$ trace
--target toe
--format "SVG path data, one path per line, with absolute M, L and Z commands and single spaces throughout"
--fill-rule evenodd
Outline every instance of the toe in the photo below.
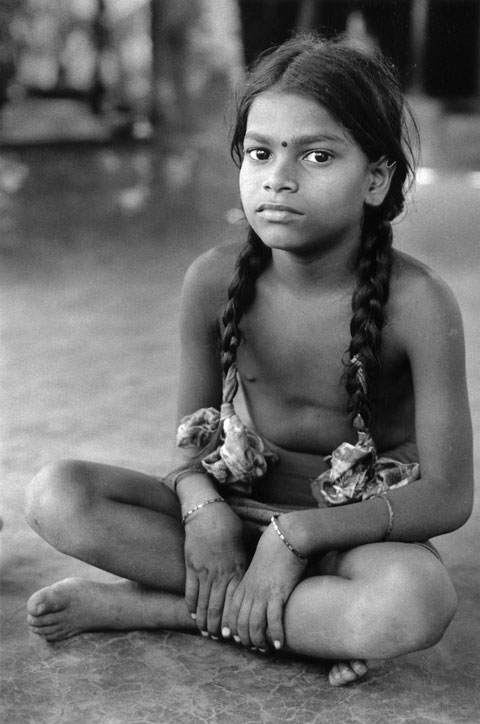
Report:
M 356 679 L 357 677 L 356 673 L 352 669 L 346 662 L 340 662 L 332 668 L 329 674 L 329 681 L 332 686 L 340 686 L 348 683 Z
M 55 612 L 39 616 L 32 616 L 30 613 L 27 617 L 27 622 L 30 626 L 37 627 L 41 627 L 54 625 L 58 624 L 61 612 Z
M 357 677 L 359 677 L 363 676 L 367 672 L 368 668 L 364 660 L 353 660 L 349 662 L 350 666 L 355 673 Z
M 31 596 L 27 604 L 28 613 L 33 616 L 42 616 L 48 613 L 61 610 L 65 607 L 65 603 L 57 590 L 54 590 L 53 587 L 47 587 L 38 591 Z
M 42 627 L 35 626 L 31 626 L 30 629 L 34 634 L 45 637 L 58 634 L 61 630 L 61 628 L 58 624 L 54 626 L 40 626 Z
M 49 642 L 53 642 L 62 640 L 74 635 L 74 632 L 71 632 L 62 625 L 58 623 L 58 625 L 47 626 L 37 627 L 31 627 L 30 629 L 32 633 Z

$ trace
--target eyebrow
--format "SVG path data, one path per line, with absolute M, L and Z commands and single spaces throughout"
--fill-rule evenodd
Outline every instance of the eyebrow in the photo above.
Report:
M 301 136 L 291 139 L 287 139 L 288 143 L 296 145 L 306 145 L 320 143 L 324 141 L 344 144 L 348 142 L 344 137 L 333 134 L 315 134 L 313 135 L 307 135 Z M 269 144 L 273 142 L 272 138 L 266 135 L 252 131 L 247 131 L 244 138 L 248 138 L 261 143 Z

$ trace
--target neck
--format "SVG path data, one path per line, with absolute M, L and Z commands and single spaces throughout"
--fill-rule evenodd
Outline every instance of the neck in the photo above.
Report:
M 281 250 L 273 249 L 271 271 L 278 281 L 286 287 L 307 292 L 311 289 L 318 291 L 320 283 L 324 290 L 331 289 L 340 290 L 346 286 L 350 288 L 355 278 L 354 263 L 354 256 L 351 250 L 341 252 L 337 249 L 329 250 L 321 254 L 311 255 L 297 255 Z

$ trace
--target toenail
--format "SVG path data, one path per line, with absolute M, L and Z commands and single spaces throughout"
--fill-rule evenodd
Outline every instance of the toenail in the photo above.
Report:
M 217 636 L 211 635 L 211 639 L 217 641 L 219 640 L 219 637 Z
M 228 627 L 224 627 L 223 629 L 222 627 L 222 636 L 225 638 L 229 638 L 231 634 L 230 630 Z
M 237 635 L 233 635 L 233 638 L 236 643 L 240 643 L 240 641 L 241 641 L 239 636 Z
M 206 631 L 201 631 L 201 635 L 205 637 L 209 637 L 209 633 Z

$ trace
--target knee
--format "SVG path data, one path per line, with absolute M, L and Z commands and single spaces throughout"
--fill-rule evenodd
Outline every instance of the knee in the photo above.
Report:
M 393 564 L 381 582 L 376 584 L 372 592 L 360 602 L 360 612 L 356 620 L 366 622 L 359 631 L 360 647 L 367 648 L 373 642 L 383 650 L 379 656 L 385 658 L 428 648 L 436 644 L 442 638 L 456 611 L 457 597 L 452 583 L 443 565 L 432 556 L 432 560 L 419 567 L 414 567 L 400 563 Z M 373 652 L 369 656 L 374 657 Z
M 32 528 L 42 535 L 61 526 L 65 527 L 72 518 L 83 508 L 89 504 L 90 493 L 88 484 L 89 476 L 86 464 L 76 460 L 62 460 L 44 466 L 27 486 L 25 498 L 25 512 L 26 520 Z

